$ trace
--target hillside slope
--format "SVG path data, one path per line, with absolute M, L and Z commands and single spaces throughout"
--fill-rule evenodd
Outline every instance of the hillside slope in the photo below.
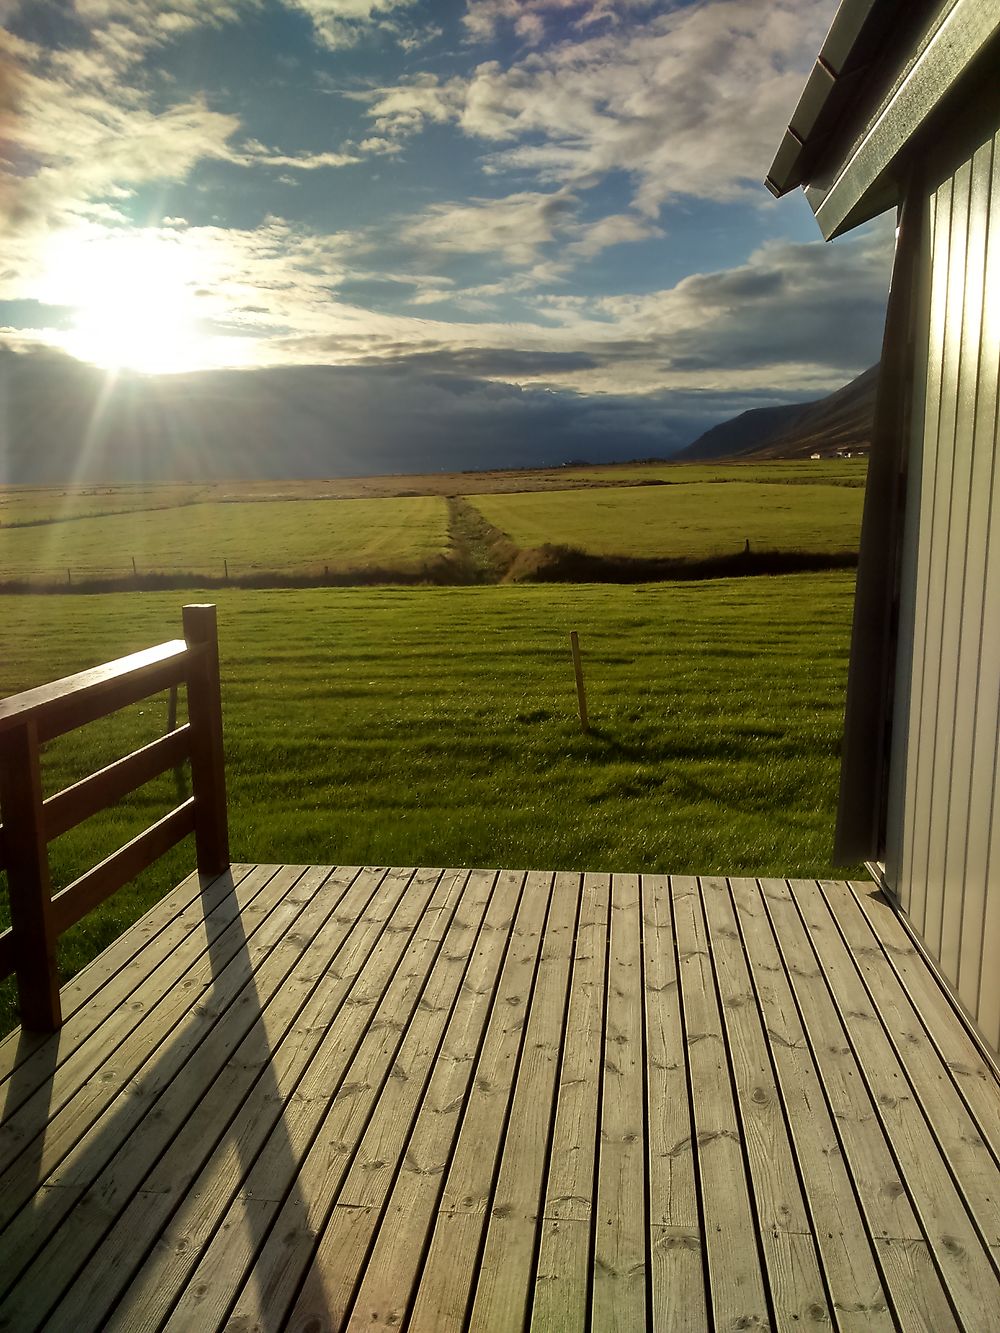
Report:
M 867 449 L 870 443 L 879 368 L 877 364 L 842 388 L 822 399 L 807 403 L 751 410 L 706 432 L 676 456 L 681 460 L 690 461 L 736 458 L 743 460 L 777 458 L 802 458 L 818 452 L 823 458 L 833 456 L 842 450 Z

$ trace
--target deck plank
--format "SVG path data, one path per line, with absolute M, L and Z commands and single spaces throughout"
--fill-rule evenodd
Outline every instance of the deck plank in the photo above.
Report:
M 866 1183 L 860 1194 L 867 1229 L 878 1251 L 890 1307 L 902 1327 L 948 1330 L 959 1327 L 916 1216 L 898 1166 L 877 1113 L 837 1005 L 786 880 L 761 880 L 763 898 L 836 1127 L 839 1151 L 843 1152 L 852 1181 Z
M 520 1333 L 529 1317 L 534 1281 L 536 1238 L 541 1225 L 561 1051 L 565 1031 L 571 960 L 582 897 L 580 875 L 557 874 L 525 1032 L 524 1044 L 496 1181 L 471 1315 L 472 1325 L 505 1333 Z
M 708 878 L 701 881 L 702 903 L 706 918 L 708 944 L 715 972 L 723 1027 L 736 1094 L 736 1107 L 748 1166 L 775 1322 L 782 1328 L 832 1320 L 810 1218 L 803 1195 L 797 1159 L 788 1132 L 768 1046 L 726 880 Z
M 978 1134 L 989 1147 L 994 1162 L 1000 1167 L 1000 1116 L 997 1104 L 997 1081 L 982 1059 L 977 1058 L 962 1024 L 886 898 L 869 884 L 849 884 L 850 888 L 889 966 L 906 992 L 930 1044 L 937 1052 L 975 1121 Z
M 242 1303 L 265 1328 L 277 1324 L 293 1298 L 297 1281 L 308 1261 L 329 1201 L 334 1196 L 383 1081 L 388 1076 L 408 1007 L 416 1004 L 431 956 L 443 937 L 447 917 L 454 911 L 464 880 L 463 874 L 426 871 L 409 878 L 375 947 L 363 957 L 338 1013 L 302 1075 L 295 1092 L 230 1204 L 165 1327 L 209 1329 L 221 1327 L 231 1314 L 233 1324 L 239 1327 Z
M 691 1079 L 691 1094 L 696 1132 L 696 1162 L 700 1188 L 710 1299 L 714 1324 L 721 1328 L 769 1328 L 772 1321 L 756 1243 L 748 1243 L 758 1233 L 740 1134 L 697 879 L 676 876 L 671 883 L 679 961 L 683 1018 Z
M 1000 1323 L 1000 1088 L 888 903 L 867 886 L 808 881 L 276 866 L 243 868 L 212 885 L 190 879 L 89 969 L 62 1035 L 0 1045 L 1 1144 L 7 1143 L 7 1225 L 0 1228 L 0 1328 L 151 1333 L 155 1330 L 460 1333 L 696 1332 L 702 1328 L 975 1331 Z
M 647 1246 L 644 1075 L 642 942 L 638 875 L 612 876 L 608 976 L 603 1057 L 601 1118 L 598 1145 L 592 1321 L 595 1327 L 614 1333 L 645 1327 L 646 1319 Z
M 193 1183 L 130 1283 L 129 1296 L 108 1326 L 140 1330 L 158 1328 L 184 1288 L 227 1207 L 250 1170 L 263 1144 L 284 1115 L 287 1102 L 296 1096 L 298 1082 L 340 1008 L 376 937 L 405 891 L 407 876 L 384 875 L 382 871 L 367 871 L 348 879 L 349 888 L 335 905 L 309 953 L 309 974 L 318 974 L 318 981 L 286 1031 L 281 1010 L 264 1007 L 261 1032 L 251 1037 L 263 1041 L 271 1052 L 269 1076 L 254 1083 L 228 1130 L 199 1169 L 195 1159 Z M 201 1109 L 202 1124 L 217 1123 L 237 1093 L 238 1068 L 222 1073 Z M 177 1169 L 193 1172 L 190 1142 L 181 1144 L 185 1164 Z M 169 1157 L 162 1160 L 159 1171 L 166 1179 L 174 1168 Z M 192 1127 L 189 1138 L 198 1132 Z
M 864 985 L 856 961 L 846 947 L 818 884 L 791 880 L 791 893 L 816 946 L 819 963 L 829 979 L 870 1092 L 872 1103 L 892 1147 L 913 1206 L 960 1323 L 966 1328 L 1000 1328 L 1000 1282 L 952 1177 L 886 1029 L 887 1014 L 880 1015 Z
M 64 1025 L 52 1036 L 15 1030 L 0 1042 L 0 1117 L 5 1121 L 30 1094 L 53 1077 L 55 1070 L 112 1014 L 116 1013 L 141 989 L 165 961 L 173 972 L 172 955 L 181 940 L 198 928 L 256 866 L 234 864 L 226 875 L 217 876 L 202 887 L 196 873 L 172 890 L 59 990 Z
M 479 1055 L 471 1092 L 463 1113 L 436 1220 L 410 1316 L 411 1327 L 434 1329 L 439 1333 L 458 1333 L 466 1324 L 467 1310 L 475 1288 L 481 1240 L 487 1219 L 509 1107 L 516 1078 L 554 880 L 553 874 L 531 872 L 527 877 L 518 915 L 511 926 L 514 936 Z
M 459 1118 L 471 1084 L 480 1037 L 496 991 L 524 881 L 523 875 L 500 871 L 496 888 L 422 1103 L 354 1302 L 349 1327 L 376 1330 L 396 1330 L 405 1322 L 406 1312 L 419 1273 L 424 1244 L 429 1237 Z M 287 1327 L 304 1333 L 317 1313 L 314 1307 L 318 1286 L 313 1276 L 318 1266 L 314 1264 Z
M 40 1123 L 39 1108 L 43 1109 L 50 1125 L 59 1111 L 141 1026 L 144 1035 L 150 1029 L 149 1014 L 159 1003 L 169 1002 L 179 976 L 202 963 L 199 975 L 205 976 L 204 961 L 209 948 L 248 913 L 253 899 L 266 888 L 275 871 L 257 870 L 230 886 L 222 880 L 210 887 L 204 901 L 190 904 L 179 914 L 176 930 L 166 927 L 164 948 L 149 948 L 141 955 L 149 970 L 139 967 L 142 996 L 129 1003 L 132 992 L 124 986 L 116 990 L 109 986 L 100 992 L 94 1003 L 71 1016 L 60 1031 L 48 1038 L 46 1045 L 31 1052 L 6 1081 L 4 1088 L 3 1124 L 0 1130 L 0 1175 L 21 1157 L 30 1138 L 27 1132 Z M 77 1103 L 75 1118 L 83 1114 L 83 1104 Z
M 678 969 L 672 919 L 669 881 L 666 876 L 642 876 L 642 913 L 644 960 L 644 1013 L 647 1072 L 647 1143 L 651 1232 L 650 1255 L 650 1299 L 655 1328 L 669 1330 L 707 1324 L 705 1268 L 694 1165 L 694 1125 L 688 1092 L 688 1075 L 680 1002 Z
M 48 1327 L 75 1329 L 103 1326 L 103 1310 L 125 1286 L 160 1224 L 181 1200 L 199 1162 L 195 1150 L 224 1130 L 238 1104 L 238 1089 L 267 1070 L 271 1051 L 260 1009 L 277 998 L 279 1012 L 302 994 L 292 970 L 307 959 L 313 935 L 337 904 L 318 893 L 329 872 L 316 870 L 294 875 L 281 912 L 271 912 L 253 937 L 251 947 L 231 960 L 217 978 L 220 995 L 192 1012 L 191 1023 L 208 1029 L 178 1075 L 161 1088 L 155 1086 L 155 1067 L 149 1082 L 156 1092 L 144 1097 L 142 1086 L 122 1093 L 123 1107 L 112 1105 L 67 1158 L 58 1181 L 39 1196 L 48 1213 L 61 1220 L 3 1305 L 17 1316 L 25 1301 L 22 1327 L 35 1326 L 34 1302 L 40 1297 L 52 1305 L 63 1292 L 60 1308 L 48 1315 Z M 60 1206 L 65 1184 L 85 1187 L 70 1213 Z M 122 1141 L 124 1119 L 132 1120 L 137 1102 L 141 1109 L 134 1131 Z M 180 1028 L 170 1039 L 186 1046 L 188 1033 Z M 303 914 L 302 933 L 286 929 Z M 87 1263 L 96 1251 L 100 1261 Z M 32 1276 L 44 1273 L 44 1283 Z
M 143 1103 L 168 1084 L 212 1022 L 212 1014 L 197 1005 L 200 998 L 212 990 L 214 1002 L 225 1002 L 225 985 L 239 989 L 247 979 L 245 944 L 261 929 L 266 948 L 279 939 L 287 920 L 287 891 L 303 872 L 298 867 L 273 875 L 247 876 L 207 919 L 204 930 L 185 939 L 171 957 L 176 971 L 162 982 L 136 1010 L 126 1009 L 93 1040 L 87 1040 L 10 1118 L 1 1130 L 6 1164 L 0 1179 L 0 1226 L 6 1226 L 38 1187 L 49 1179 L 65 1183 L 79 1155 L 77 1146 L 130 1086 L 137 1082 L 142 1096 L 133 1098 L 116 1123 L 121 1135 L 143 1114 Z M 213 971 L 234 964 L 222 987 L 215 985 Z M 45 1123 L 45 1134 L 37 1134 L 38 1124 Z M 277 911 L 279 915 L 268 924 L 268 916 Z M 168 1051 L 160 1050 L 169 1037 Z
M 991 1177 L 996 1164 L 966 1105 L 933 1046 L 927 1042 L 916 1012 L 894 972 L 885 968 L 883 951 L 878 947 L 850 889 L 844 884 L 823 881 L 820 886 L 830 911 L 861 976 L 873 1008 L 881 1020 L 896 1057 L 910 1085 L 947 1166 L 960 1185 L 960 1195 L 982 1241 L 987 1247 L 1000 1244 L 1000 1217 L 996 1205 L 996 1193 Z
M 806 1200 L 839 1330 L 847 1333 L 895 1329 L 876 1256 L 856 1196 L 804 1029 L 755 880 L 730 880 L 738 927 L 744 941 L 750 974 L 772 1055 L 782 1103 L 806 1189 Z
M 409 1140 L 414 1118 L 423 1100 L 483 924 L 491 902 L 496 879 L 495 873 L 470 874 L 458 907 L 406 1030 L 372 1115 L 338 1193 L 329 1199 L 326 1220 L 320 1223 L 318 1244 L 311 1258 L 289 1322 L 291 1326 L 309 1327 L 311 1321 L 324 1319 L 337 1328 L 346 1321 L 353 1297 L 361 1281 L 365 1258 L 372 1245 Z M 248 1316 L 247 1301 L 243 1301 L 235 1318 Z
M 591 873 L 584 876 L 571 982 L 565 1042 L 557 1092 L 557 1102 L 543 1212 L 536 1281 L 530 1325 L 534 1333 L 547 1333 L 553 1329 L 575 1330 L 585 1328 L 589 1299 L 594 1176 L 599 1108 L 599 1079 L 605 998 L 610 877 Z

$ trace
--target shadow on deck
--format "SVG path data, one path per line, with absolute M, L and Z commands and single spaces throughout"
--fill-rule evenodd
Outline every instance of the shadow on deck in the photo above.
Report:
M 1000 1327 L 1000 1089 L 888 903 L 868 885 L 590 874 L 244 866 L 213 880 L 189 878 L 62 990 L 63 1028 L 51 1037 L 14 1033 L 0 1048 L 0 1327 L 15 1329 L 402 1329 L 440 1331 L 789 1328 L 983 1330 Z

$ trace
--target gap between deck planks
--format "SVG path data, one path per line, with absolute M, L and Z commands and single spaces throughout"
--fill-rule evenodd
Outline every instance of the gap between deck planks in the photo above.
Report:
M 395 1330 L 474 1333 L 771 1328 L 980 1330 L 1000 1326 L 1000 1091 L 887 903 L 867 885 L 607 874 L 242 866 L 211 884 L 188 879 L 71 983 L 65 1029 L 50 1040 L 10 1038 L 0 1046 L 0 1199 L 0 1328 Z

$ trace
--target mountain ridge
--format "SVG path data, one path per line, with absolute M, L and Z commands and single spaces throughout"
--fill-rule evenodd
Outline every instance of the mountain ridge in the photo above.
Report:
M 841 388 L 823 398 L 809 402 L 750 409 L 709 429 L 675 456 L 677 461 L 710 461 L 801 458 L 817 453 L 824 458 L 845 452 L 866 451 L 870 446 L 879 368 L 877 363 Z

